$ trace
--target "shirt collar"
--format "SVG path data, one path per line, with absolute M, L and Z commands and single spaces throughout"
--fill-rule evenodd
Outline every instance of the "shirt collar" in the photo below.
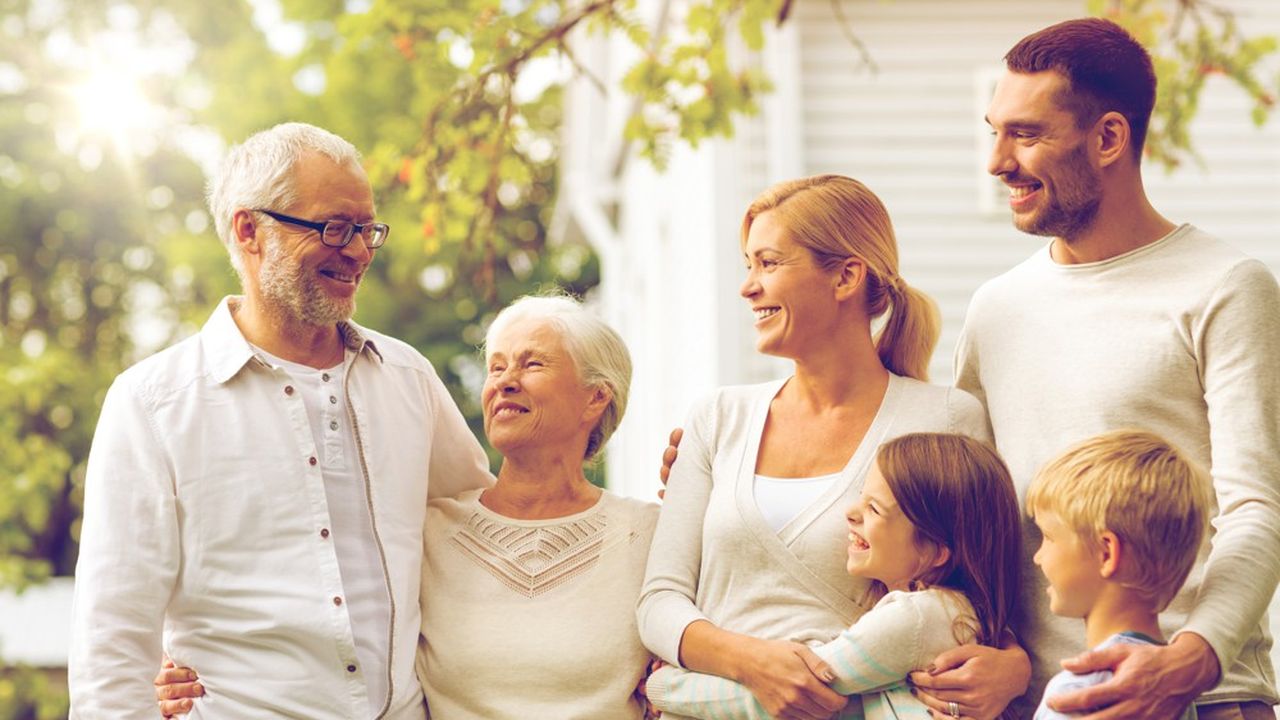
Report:
M 227 296 L 222 299 L 201 330 L 201 342 L 206 361 L 212 372 L 212 379 L 219 384 L 225 383 L 239 373 L 246 365 L 257 357 L 251 345 L 244 337 L 232 316 L 232 308 L 240 303 L 243 298 L 239 296 Z M 358 355 L 367 354 L 381 363 L 383 359 L 374 342 L 366 336 L 366 331 L 351 321 L 338 322 L 339 334 L 346 349 Z

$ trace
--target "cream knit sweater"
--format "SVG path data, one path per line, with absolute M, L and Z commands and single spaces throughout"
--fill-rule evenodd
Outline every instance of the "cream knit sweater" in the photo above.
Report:
M 428 507 L 422 587 L 423 623 L 417 665 L 432 720 L 492 720 L 499 717 L 539 720 L 637 720 L 644 712 L 631 695 L 647 668 L 649 654 L 639 640 L 633 611 L 657 514 L 656 505 L 605 493 L 594 507 L 572 516 L 547 520 L 515 520 L 492 512 L 479 503 L 480 491 L 471 491 L 452 499 L 433 500 Z
M 1161 617 L 1162 632 L 1171 639 L 1181 629 L 1203 635 L 1217 654 L 1224 670 L 1222 682 L 1199 701 L 1278 700 L 1269 655 L 1266 609 L 1280 576 L 1280 289 L 1267 267 L 1192 226 L 1184 225 L 1159 241 L 1102 262 L 1061 266 L 1052 260 L 1047 246 L 1013 269 L 985 284 L 973 297 L 957 352 L 957 384 L 986 403 L 998 448 L 1022 496 L 1037 469 L 1074 442 L 1115 428 L 1143 428 L 1163 435 L 1211 471 L 1216 497 L 1211 533 L 1182 592 Z M 1034 661 L 1033 700 L 1059 667 L 1058 660 L 1084 650 L 1084 633 L 1078 619 L 1057 618 L 1049 612 L 1043 576 L 1030 560 L 1041 539 L 1033 523 L 1026 522 L 1029 618 L 1020 634 Z

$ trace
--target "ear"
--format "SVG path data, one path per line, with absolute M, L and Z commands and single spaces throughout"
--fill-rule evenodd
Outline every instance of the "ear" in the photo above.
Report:
M 1101 577 L 1109 579 L 1114 577 L 1119 571 L 1122 552 L 1122 544 L 1118 536 L 1110 531 L 1104 531 L 1099 535 L 1097 548 L 1095 555 L 1099 562 L 1099 572 Z
M 1095 140 L 1099 163 L 1104 168 L 1130 156 L 1131 130 L 1128 120 L 1119 112 L 1111 111 L 1102 115 L 1095 124 L 1096 139 Z
M 603 385 L 599 385 L 592 390 L 592 394 L 584 410 L 583 415 L 584 422 L 593 426 L 597 423 L 613 399 L 613 394 L 607 386 Z
M 948 563 L 952 556 L 951 550 L 947 545 L 935 545 L 935 554 L 933 559 L 930 564 L 930 568 L 934 569 L 942 567 Z
M 265 239 L 258 231 L 258 227 L 251 212 L 241 207 L 233 214 L 232 223 L 232 228 L 237 246 L 243 254 L 258 255 L 262 250 L 262 244 Z
M 837 272 L 835 288 L 837 300 L 841 301 L 857 295 L 865 283 L 867 272 L 865 264 L 859 259 L 855 257 L 849 257 L 837 268 Z

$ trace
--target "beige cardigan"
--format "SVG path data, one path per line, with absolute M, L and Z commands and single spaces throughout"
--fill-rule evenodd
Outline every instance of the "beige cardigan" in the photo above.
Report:
M 983 407 L 967 393 L 892 375 L 884 400 L 864 438 L 831 489 L 776 533 L 766 524 L 755 504 L 752 483 L 761 436 L 770 403 L 786 381 L 721 389 L 692 409 L 658 522 L 638 609 L 640 634 L 650 651 L 677 665 L 681 637 L 688 624 L 703 618 L 726 630 L 762 638 L 817 643 L 829 641 L 874 605 L 865 580 L 850 577 L 845 570 L 846 525 L 844 513 L 858 493 L 880 443 L 910 432 L 958 432 L 985 439 L 989 436 Z

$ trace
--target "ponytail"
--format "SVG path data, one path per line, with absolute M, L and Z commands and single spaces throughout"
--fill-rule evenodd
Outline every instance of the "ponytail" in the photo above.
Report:
M 882 284 L 891 306 L 885 325 L 875 339 L 876 350 L 885 368 L 898 375 L 927 382 L 929 361 L 938 341 L 940 333 L 940 315 L 935 301 L 926 294 L 906 284 L 898 275 L 892 281 Z

